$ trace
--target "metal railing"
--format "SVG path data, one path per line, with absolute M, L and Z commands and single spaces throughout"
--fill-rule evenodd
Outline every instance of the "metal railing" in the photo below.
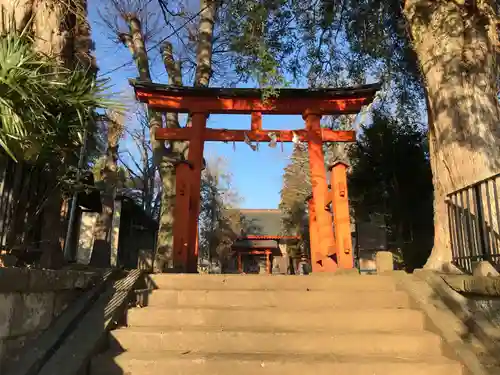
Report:
M 496 266 L 500 264 L 500 173 L 496 175 L 451 193 L 447 197 L 449 224 L 453 263 L 465 272 L 471 273 L 475 263 L 482 260 L 487 260 Z

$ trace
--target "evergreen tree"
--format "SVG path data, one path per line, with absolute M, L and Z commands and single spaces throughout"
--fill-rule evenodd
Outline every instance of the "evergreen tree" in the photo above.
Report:
M 433 230 L 432 221 L 433 209 L 432 205 L 433 191 L 427 141 L 424 130 L 416 124 L 405 123 L 398 119 L 388 117 L 382 113 L 375 113 L 372 125 L 363 127 L 359 140 L 350 152 L 352 171 L 349 176 L 349 194 L 357 219 L 368 218 L 374 214 L 384 215 L 390 249 L 402 251 L 405 267 L 410 270 L 423 266 L 431 251 L 433 240 Z
M 500 140 L 499 121 L 497 48 L 498 44 L 498 2 L 491 0 L 462 1 L 444 0 L 338 0 L 306 1 L 266 0 L 256 3 L 252 2 L 253 14 L 239 18 L 228 27 L 227 33 L 232 35 L 233 45 L 240 52 L 239 67 L 248 67 L 247 71 L 262 69 L 255 75 L 283 77 L 284 72 L 292 73 L 300 83 L 304 78 L 314 85 L 334 85 L 364 82 L 368 77 L 383 81 L 386 100 L 392 101 L 399 115 L 408 119 L 419 117 L 421 107 L 426 109 L 430 158 L 434 189 L 434 219 L 435 237 L 432 255 L 426 267 L 438 269 L 451 260 L 451 253 L 446 196 L 450 192 L 496 174 L 500 169 Z M 265 66 L 255 66 L 253 56 L 260 56 L 255 52 L 260 52 L 266 62 Z M 242 0 L 233 2 L 235 7 L 242 7 Z M 264 82 L 272 81 L 267 77 Z

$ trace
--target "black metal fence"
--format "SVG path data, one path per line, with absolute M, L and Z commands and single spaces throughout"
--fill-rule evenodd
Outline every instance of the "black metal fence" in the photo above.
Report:
M 449 194 L 447 199 L 448 207 L 449 223 L 453 261 L 456 266 L 466 272 L 471 273 L 475 263 L 482 260 L 487 260 L 496 265 L 500 265 L 500 192 L 500 173 L 487 179 L 461 189 Z

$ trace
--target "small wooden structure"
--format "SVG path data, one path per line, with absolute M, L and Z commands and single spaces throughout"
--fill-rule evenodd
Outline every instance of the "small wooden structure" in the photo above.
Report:
M 85 202 L 94 209 L 85 209 L 79 208 L 75 224 L 77 228 L 75 235 L 75 257 L 76 263 L 100 268 L 117 267 L 123 267 L 127 269 L 137 269 L 141 252 L 154 253 L 155 243 L 158 226 L 157 221 L 150 217 L 136 202 L 134 192 L 129 189 L 120 189 L 114 198 L 108 196 L 113 201 L 113 208 L 111 230 L 109 234 L 109 241 L 97 240 L 95 231 L 100 212 L 96 209 L 101 205 L 101 193 L 104 197 L 104 192 L 100 193 L 96 190 L 97 194 L 86 198 Z
M 273 266 L 274 260 L 284 258 L 286 263 L 285 267 L 288 267 L 288 256 L 286 246 L 297 243 L 300 237 L 295 236 L 284 236 L 280 234 L 281 228 L 281 211 L 276 209 L 241 209 L 237 211 L 239 217 L 237 238 L 234 242 L 231 247 L 233 255 L 236 259 L 237 269 L 238 273 L 261 273 L 263 268 L 267 274 L 271 274 Z M 264 263 L 265 267 L 261 267 Z
M 200 202 L 201 173 L 203 164 L 204 141 L 240 142 L 244 141 L 269 142 L 274 138 L 279 142 L 302 141 L 308 145 L 313 197 L 312 204 L 314 208 L 316 220 L 316 239 L 312 244 L 311 253 L 315 254 L 316 262 L 313 266 L 313 272 L 328 272 L 336 270 L 338 266 L 352 268 L 352 253 L 345 253 L 350 248 L 345 241 L 351 237 L 342 235 L 343 240 L 336 242 L 334 238 L 332 216 L 325 208 L 328 191 L 326 168 L 324 163 L 323 142 L 355 142 L 355 131 L 338 131 L 322 128 L 320 122 L 322 115 L 356 114 L 366 105 L 370 104 L 379 88 L 378 84 L 346 88 L 324 89 L 280 89 L 277 97 L 263 99 L 264 91 L 257 89 L 232 89 L 197 87 L 182 87 L 156 84 L 149 82 L 131 81 L 138 100 L 147 104 L 150 109 L 166 112 L 190 113 L 191 121 L 188 127 L 171 129 L 163 128 L 157 130 L 155 139 L 168 140 L 189 140 L 188 160 L 190 167 L 185 164 L 180 164 L 177 171 L 176 203 L 174 229 L 174 264 L 180 265 L 185 271 L 196 272 L 198 252 L 197 245 L 198 221 Z M 301 114 L 305 121 L 306 129 L 294 130 L 262 130 L 262 114 Z M 206 127 L 207 118 L 211 114 L 251 114 L 250 130 L 210 129 Z M 346 189 L 339 193 L 338 198 L 346 198 Z M 334 203 L 333 214 L 337 217 L 335 210 L 340 206 Z M 339 174 L 343 171 L 337 168 Z

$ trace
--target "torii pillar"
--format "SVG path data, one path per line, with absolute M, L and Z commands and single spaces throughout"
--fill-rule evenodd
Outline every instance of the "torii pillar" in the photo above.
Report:
M 322 254 L 316 251 L 319 247 L 319 236 L 317 223 L 316 212 L 314 202 L 312 196 L 310 196 L 307 201 L 308 206 L 309 226 L 309 240 L 312 272 L 321 272 L 321 264 Z
M 317 238 L 311 244 L 311 254 L 315 254 L 315 260 L 312 264 L 313 272 L 332 272 L 337 269 L 337 265 L 333 257 L 336 251 L 332 219 L 330 213 L 326 211 L 326 198 L 328 195 L 328 188 L 326 171 L 324 159 L 323 145 L 320 122 L 322 113 L 306 111 L 303 115 L 308 133 L 308 149 L 309 155 L 310 177 L 312 188 L 312 206 L 314 213 L 315 220 L 313 223 L 313 227 L 310 231 L 310 236 Z
M 331 192 L 330 194 L 334 226 L 336 251 L 336 259 L 339 268 L 346 269 L 350 269 L 354 267 L 354 263 L 351 232 L 350 213 L 348 198 L 347 181 L 347 171 L 348 165 L 343 162 L 337 162 L 329 168 L 331 172 L 330 177 Z

